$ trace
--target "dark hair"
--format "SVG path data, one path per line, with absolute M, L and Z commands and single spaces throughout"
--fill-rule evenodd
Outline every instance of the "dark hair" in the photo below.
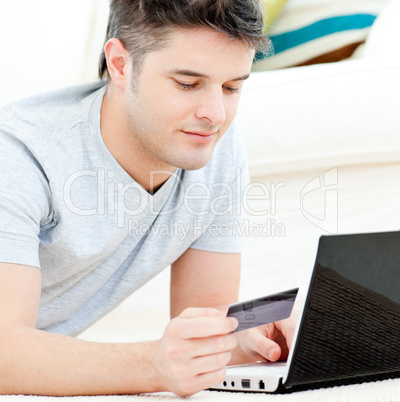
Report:
M 258 51 L 264 52 L 269 49 L 269 39 L 263 34 L 264 21 L 263 10 L 260 4 L 260 0 L 110 0 L 110 11 L 105 42 L 112 38 L 119 39 L 133 59 L 135 72 L 139 72 L 145 54 L 163 48 L 167 44 L 169 36 L 173 28 L 194 28 L 205 27 L 215 30 L 240 41 Z M 108 71 L 105 54 L 103 49 L 99 62 L 99 75 L 101 79 L 108 75 Z

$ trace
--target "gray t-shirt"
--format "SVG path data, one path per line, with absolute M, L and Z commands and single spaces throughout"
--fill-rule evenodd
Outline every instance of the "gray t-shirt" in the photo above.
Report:
M 198 170 L 177 170 L 154 195 L 149 194 L 128 175 L 112 156 L 103 142 L 100 130 L 100 111 L 106 87 L 101 81 L 28 98 L 0 109 L 0 261 L 40 267 L 42 274 L 42 292 L 36 328 L 71 335 L 77 334 L 108 312 L 136 290 L 173 262 L 189 248 L 219 252 L 240 252 L 244 217 L 242 197 L 248 183 L 246 155 L 242 140 L 232 125 L 216 147 L 208 165 Z

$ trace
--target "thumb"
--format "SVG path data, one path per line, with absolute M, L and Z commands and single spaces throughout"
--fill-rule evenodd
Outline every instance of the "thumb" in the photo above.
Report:
M 254 333 L 252 335 L 252 343 L 254 351 L 266 360 L 274 362 L 280 358 L 282 352 L 281 347 L 277 343 L 270 339 L 265 336 L 265 334 L 262 334 L 259 330 L 255 329 Z
M 287 319 L 277 322 L 275 324 L 277 328 L 282 334 L 286 340 L 286 342 L 288 349 L 291 349 L 293 339 L 295 330 L 296 328 L 297 321 L 299 317 L 299 313 L 298 311 L 293 309 L 291 316 Z

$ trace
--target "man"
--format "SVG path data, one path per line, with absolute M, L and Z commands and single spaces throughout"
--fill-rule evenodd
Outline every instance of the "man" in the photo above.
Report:
M 223 381 L 226 364 L 285 358 L 293 328 L 281 323 L 242 332 L 239 337 L 232 333 L 238 322 L 225 316 L 227 305 L 237 300 L 240 269 L 240 240 L 233 227 L 244 220 L 240 203 L 247 177 L 245 154 L 237 132 L 231 124 L 235 115 L 243 82 L 249 75 L 255 50 L 265 46 L 262 16 L 256 0 L 176 0 L 112 0 L 108 31 L 100 68 L 101 75 L 108 74 L 109 80 L 39 96 L 5 107 L 0 114 L 1 205 L 0 210 L 0 393 L 56 395 L 105 394 L 171 391 L 184 397 Z M 169 264 L 171 268 L 171 320 L 160 341 L 128 344 L 101 344 L 83 341 L 72 337 L 98 319 Z

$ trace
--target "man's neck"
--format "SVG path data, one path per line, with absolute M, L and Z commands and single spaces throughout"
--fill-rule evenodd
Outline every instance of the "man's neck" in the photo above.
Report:
M 101 133 L 104 142 L 109 151 L 123 169 L 140 185 L 150 194 L 154 194 L 168 179 L 174 172 L 177 168 L 168 167 L 152 163 L 145 158 L 138 149 L 134 136 L 130 133 L 127 116 L 122 94 L 110 84 L 103 99 L 101 111 Z M 157 171 L 157 175 L 151 173 Z

